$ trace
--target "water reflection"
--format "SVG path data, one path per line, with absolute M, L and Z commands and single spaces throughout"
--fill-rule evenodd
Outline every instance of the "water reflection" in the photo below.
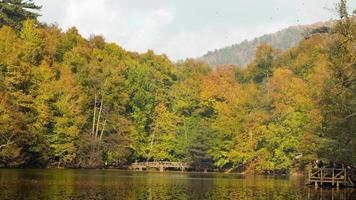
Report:
M 289 178 L 282 177 L 276 178 L 270 177 L 256 176 L 244 177 L 240 175 L 212 174 L 186 173 L 132 172 L 128 171 L 106 170 L 17 170 L 2 169 L 0 172 L 0 199 L 7 199 L 11 200 L 22 199 L 51 199 L 55 200 L 60 199 L 145 199 L 190 199 L 194 200 L 201 199 L 207 200 L 212 199 L 229 199 L 250 200 L 281 199 L 286 200 L 313 199 L 318 200 L 331 199 L 338 200 L 355 199 L 356 195 L 353 189 L 332 190 L 308 188 L 304 186 L 304 180 L 300 178 Z
M 356 199 L 356 191 L 352 188 L 346 188 L 342 189 L 332 188 L 325 189 L 321 188 L 318 189 L 308 188 L 308 200 L 349 200 Z

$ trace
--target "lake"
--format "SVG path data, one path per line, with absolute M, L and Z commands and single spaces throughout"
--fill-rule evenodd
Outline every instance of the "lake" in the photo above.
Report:
M 285 200 L 314 199 L 322 200 L 326 199 L 343 200 L 349 200 L 356 199 L 356 191 L 353 189 L 317 189 L 305 187 L 303 178 L 299 177 L 298 178 L 257 176 L 246 176 L 235 174 L 209 173 L 152 172 L 142 172 L 111 170 L 57 169 L 0 169 L 0 200 L 15 200 L 19 199 L 34 200 L 71 200 L 96 199 L 100 200 L 123 199 L 127 200 L 134 199 L 188 199 L 197 200 L 202 199 L 206 200 L 213 199 L 269 200 Z

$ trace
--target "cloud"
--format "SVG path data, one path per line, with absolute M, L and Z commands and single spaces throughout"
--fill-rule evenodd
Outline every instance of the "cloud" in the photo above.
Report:
M 108 35 L 112 34 L 113 28 L 118 24 L 123 24 L 125 17 L 121 14 L 121 10 L 114 7 L 111 7 L 109 1 L 105 0 L 76 0 L 74 1 L 69 1 L 65 11 L 65 15 L 62 26 L 65 28 L 68 28 L 73 26 L 77 26 L 81 33 L 87 36 L 94 34 L 99 34 Z
M 137 29 L 133 30 L 132 29 L 132 33 L 127 44 L 129 48 L 138 50 L 139 51 L 146 51 L 148 47 L 149 48 L 160 42 L 164 36 L 162 33 L 164 27 L 168 25 L 172 22 L 174 18 L 174 13 L 166 9 L 161 8 L 151 12 L 143 21 L 143 26 Z
M 41 20 L 52 23 L 56 20 L 62 29 L 67 29 L 73 26 L 77 27 L 80 33 L 87 37 L 93 34 L 102 35 L 109 41 L 115 42 L 129 50 L 143 52 L 147 51 L 147 49 L 153 49 L 157 51 L 161 50 L 158 44 L 166 37 L 164 33 L 166 31 L 165 27 L 171 24 L 174 19 L 174 13 L 167 8 L 148 5 L 138 4 L 134 7 L 135 3 L 121 2 L 110 0 L 63 0 L 64 4 L 56 2 L 55 3 L 43 2 L 44 15 Z
M 148 48 L 160 53 L 164 53 L 174 60 L 204 55 L 207 51 L 227 46 L 268 33 L 274 32 L 292 25 L 307 24 L 328 19 L 336 16 L 324 7 L 333 8 L 337 0 L 263 0 L 238 1 L 234 0 L 208 1 L 204 0 L 181 0 L 177 1 L 159 0 L 62 0 L 58 1 L 38 0 L 39 4 L 43 5 L 41 21 L 50 23 L 57 22 L 59 26 L 65 29 L 75 25 L 86 38 L 92 34 L 102 34 L 108 41 L 115 42 L 129 50 L 134 51 L 145 52 Z M 350 6 L 355 8 L 356 2 L 351 2 Z
M 288 21 L 281 21 L 279 22 L 275 22 L 263 24 L 253 27 L 244 26 L 236 27 L 232 27 L 229 29 L 205 29 L 190 31 L 186 31 L 175 34 L 170 37 L 164 39 L 161 45 L 156 47 L 159 49 L 163 49 L 159 53 L 169 52 L 168 56 L 174 60 L 183 59 L 191 57 L 197 57 L 201 56 L 210 50 L 231 45 L 236 43 L 241 42 L 247 39 L 250 40 L 263 35 L 264 34 L 273 33 L 282 29 L 288 26 Z
M 165 9 L 158 9 L 154 11 L 153 11 L 151 15 L 150 15 L 148 20 L 154 23 L 161 24 L 167 24 L 171 23 L 174 18 L 174 14 L 170 11 Z

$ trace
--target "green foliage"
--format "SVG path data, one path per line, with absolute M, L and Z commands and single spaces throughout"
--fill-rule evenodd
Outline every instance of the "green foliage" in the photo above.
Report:
M 39 6 L 32 2 L 32 0 L 1 0 L 0 3 L 0 27 L 5 25 L 13 28 L 17 30 L 21 30 L 22 22 L 28 19 L 37 19 L 38 15 L 39 17 L 40 15 L 34 11 L 41 9 L 41 6 Z
M 194 123 L 189 137 L 188 150 L 187 158 L 191 165 L 196 167 L 197 169 L 201 169 L 208 168 L 213 166 L 214 162 L 213 158 L 210 152 L 215 135 L 213 131 L 209 126 L 208 122 L 204 120 L 195 119 L 193 123 Z
M 177 126 L 179 122 L 179 118 L 175 115 L 169 111 L 164 103 L 159 103 L 156 108 L 154 120 L 152 124 L 152 132 L 149 150 L 148 159 L 159 160 L 176 160 L 175 150 L 177 146 L 175 144 L 177 140 Z
M 258 151 L 268 152 L 269 156 L 264 156 L 260 162 L 265 163 L 263 162 L 271 163 L 265 168 L 258 163 L 257 168 L 259 170 L 266 171 L 286 171 L 291 168 L 297 156 L 301 154 L 299 146 L 302 135 L 307 131 L 308 125 L 311 121 L 309 118 L 309 112 L 311 112 L 313 108 L 313 103 L 307 91 L 307 86 L 305 82 L 295 76 L 291 71 L 283 69 L 277 69 L 274 73 L 270 81 L 270 92 L 267 98 L 270 98 L 270 103 L 273 110 L 270 110 L 270 118 L 262 130 L 263 130 L 263 140 L 265 140 L 266 144 L 261 146 Z
M 340 15 L 341 19 L 336 25 L 333 33 L 331 37 L 331 42 L 328 53 L 329 59 L 329 68 L 332 74 L 326 80 L 323 89 L 323 93 L 321 101 L 322 107 L 324 136 L 327 141 L 323 147 L 323 151 L 319 154 L 329 160 L 343 162 L 347 164 L 355 164 L 356 160 L 355 152 L 356 154 L 355 141 L 356 123 L 355 119 L 356 107 L 356 79 L 355 75 L 356 65 L 356 52 L 355 48 L 356 42 L 356 23 L 355 16 L 349 16 L 347 12 L 346 1 L 341 1 L 340 8 Z
M 279 53 L 278 50 L 275 49 L 268 45 L 262 45 L 257 47 L 256 53 L 256 57 L 255 59 L 247 68 L 249 72 L 250 79 L 254 80 L 256 83 L 260 83 L 265 79 L 271 76 L 274 65 L 275 66 L 274 62 Z
M 24 59 L 28 62 L 32 64 L 36 65 L 40 64 L 43 54 L 42 49 L 44 42 L 40 34 L 40 31 L 35 27 L 36 25 L 34 20 L 25 20 L 23 24 L 20 34 L 21 39 L 24 41 L 24 50 L 25 52 Z

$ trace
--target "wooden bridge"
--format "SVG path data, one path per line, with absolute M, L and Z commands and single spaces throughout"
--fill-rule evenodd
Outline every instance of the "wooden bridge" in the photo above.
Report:
M 187 163 L 181 162 L 160 161 L 159 161 L 155 161 L 157 162 L 136 162 L 131 164 L 129 168 L 133 170 L 137 170 L 141 171 L 145 169 L 146 170 L 154 168 L 154 169 L 158 169 L 159 171 L 163 171 L 166 169 L 177 169 L 181 171 L 183 171 L 190 167 Z
M 325 168 L 313 168 L 315 169 L 310 169 L 308 173 L 308 180 L 307 184 L 311 185 L 315 185 L 316 189 L 319 186 L 324 186 L 328 185 L 332 187 L 338 187 L 341 185 L 347 187 L 351 187 L 355 186 L 355 170 L 348 169 L 342 168 L 343 169 Z

